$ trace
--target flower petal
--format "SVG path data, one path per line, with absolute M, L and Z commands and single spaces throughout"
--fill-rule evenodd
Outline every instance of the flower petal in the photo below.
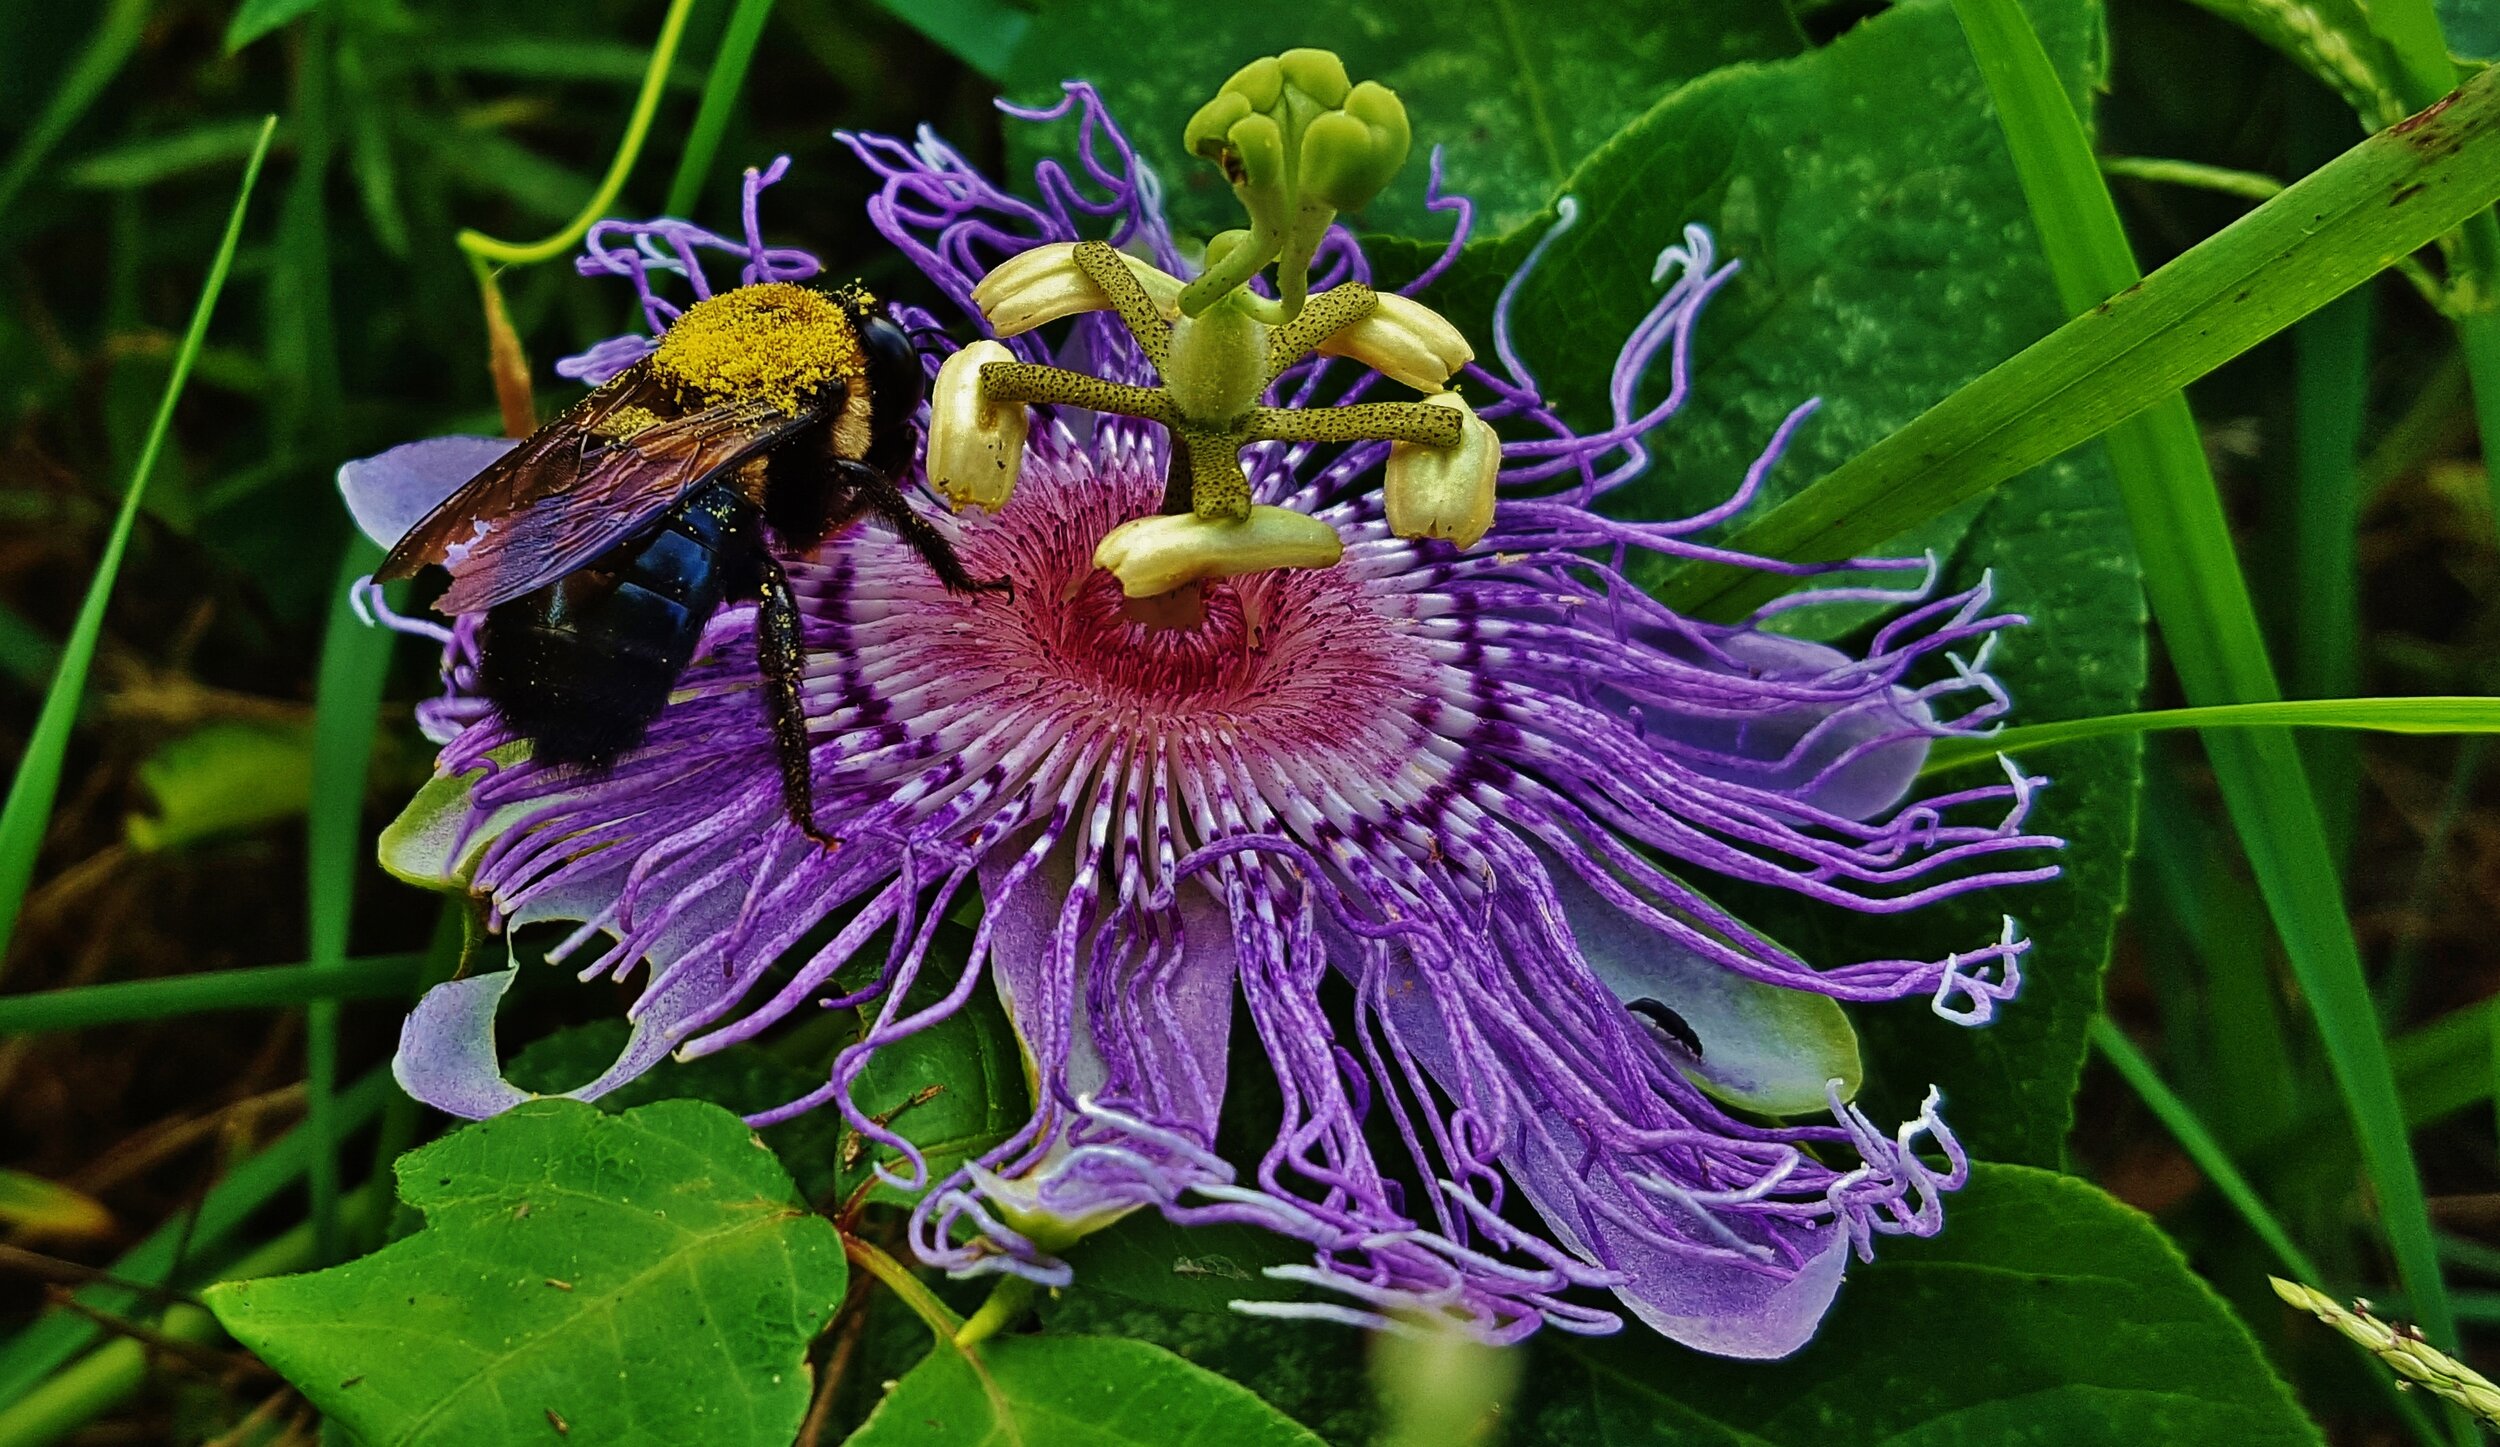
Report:
M 495 1041 L 495 1022 L 501 1001 L 519 974 L 517 961 L 511 967 L 451 981 L 428 990 L 406 1018 L 392 1063 L 394 1077 L 409 1096 L 459 1118 L 482 1120 L 539 1097 L 512 1085 L 502 1073 Z M 560 1094 L 562 1098 L 593 1101 L 641 1075 L 667 1055 L 673 1043 L 647 1017 L 638 1019 L 620 1057 L 591 1082 Z
M 1599 980 L 1625 1004 L 1649 1000 L 1675 1013 L 1702 1045 L 1698 1059 L 1680 1045 L 1669 1046 L 1683 1072 L 1715 1097 L 1742 1108 L 1779 1116 L 1818 1114 L 1830 1109 L 1827 1083 L 1837 1079 L 1842 1100 L 1854 1098 L 1863 1074 L 1855 1029 L 1838 1003 L 1826 996 L 1764 983 L 1718 966 L 1665 940 L 1655 928 L 1609 903 L 1558 858 L 1548 857 L 1549 871 L 1581 953 Z
M 341 494 L 356 523 L 368 537 L 385 548 L 395 545 L 412 527 L 455 491 L 516 445 L 513 439 L 472 436 L 450 436 L 407 443 L 374 456 L 342 464 L 337 475 Z
M 1560 1241 L 1577 1249 L 1597 1247 L 1596 1256 L 1631 1278 L 1613 1289 L 1628 1309 L 1664 1336 L 1699 1350 L 1742 1359 L 1768 1360 L 1786 1357 L 1808 1341 L 1835 1297 L 1845 1273 L 1849 1244 L 1847 1232 L 1836 1222 L 1822 1227 L 1823 1244 L 1802 1265 L 1760 1270 L 1724 1256 L 1670 1249 L 1616 1225 L 1607 1208 L 1623 1206 L 1621 1189 L 1609 1175 L 1582 1171 L 1573 1149 L 1531 1131 L 1524 1147 L 1505 1155 L 1503 1164 Z M 1583 1224 L 1594 1222 L 1602 1241 L 1583 1241 Z

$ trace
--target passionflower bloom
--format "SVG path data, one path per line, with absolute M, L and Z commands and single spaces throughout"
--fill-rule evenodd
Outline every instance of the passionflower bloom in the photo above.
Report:
M 2038 778 L 1915 797 L 1930 740 L 1987 730 L 2008 704 L 1981 666 L 1999 628 L 1986 588 L 1938 596 L 1933 561 L 1864 563 L 1925 574 L 1905 589 L 1802 591 L 1731 627 L 1678 617 L 1626 580 L 1632 554 L 1728 560 L 1696 536 L 1745 508 L 1812 407 L 1798 406 L 1724 504 L 1678 523 L 1626 523 L 1599 510 L 1672 436 L 1695 325 L 1734 270 L 1696 228 L 1660 253 L 1661 296 L 1616 353 L 1606 425 L 1577 431 L 1544 400 L 1507 327 L 1542 245 L 1503 292 L 1488 365 L 1456 379 L 1502 438 L 1499 503 L 1481 546 L 1395 537 L 1379 494 L 1390 444 L 1253 443 L 1241 456 L 1258 503 L 1307 513 L 1344 539 L 1338 564 L 1211 580 L 1190 627 L 1135 622 L 1096 545 L 1163 497 L 1168 444 L 1155 424 L 1037 406 L 1005 506 L 939 517 L 974 575 L 1012 577 L 1014 593 L 948 594 L 897 536 L 869 522 L 789 566 L 805 617 L 815 791 L 835 852 L 806 840 L 783 813 L 745 607 L 724 611 L 643 745 L 597 776 L 539 768 L 474 693 L 472 626 L 447 630 L 438 775 L 384 841 L 395 871 L 480 893 L 499 922 L 580 921 L 565 947 L 588 978 L 645 971 L 625 1054 L 575 1096 L 595 1098 L 668 1056 L 712 1053 L 821 1005 L 873 1005 L 873 1023 L 811 1094 L 753 1118 L 759 1125 L 825 1106 L 892 1151 L 917 1198 L 909 1240 L 924 1263 L 1064 1283 L 1069 1242 L 1141 1206 L 1186 1223 L 1243 1222 L 1307 1242 L 1306 1297 L 1242 1309 L 1374 1324 L 1428 1311 L 1491 1339 L 1619 1329 L 1618 1308 L 1703 1351 L 1769 1358 L 1801 1345 L 1876 1236 L 1933 1233 L 1967 1163 L 1936 1107 L 1887 1133 L 1852 1103 L 1860 1062 L 1841 1004 L 1907 1000 L 1974 1024 L 2014 993 L 2026 944 L 2014 926 L 1942 959 L 1807 963 L 1714 903 L 1696 881 L 1722 875 L 1870 915 L 2051 875 L 2052 840 L 2026 828 Z M 871 217 L 955 309 L 906 323 L 983 330 L 971 289 L 1031 247 L 1101 236 L 1174 277 L 1191 275 L 1145 169 L 1090 89 L 1075 84 L 1050 118 L 1076 113 L 1081 175 L 1045 161 L 1033 201 L 988 181 L 938 138 L 841 137 L 882 182 Z M 1005 1002 L 1036 1082 L 1031 1120 L 976 1161 L 931 1181 L 914 1146 L 849 1099 L 872 1055 L 950 1015 L 985 988 Z M 508 970 L 441 985 L 409 1017 L 396 1070 L 413 1095 L 477 1118 L 529 1098 L 499 1075 L 490 1030 Z M 740 259 L 746 282 L 807 275 L 813 259 L 763 246 L 753 198 L 781 168 L 750 180 L 746 235 L 727 239 L 676 221 L 600 227 L 580 269 L 630 278 L 658 331 L 673 313 L 654 288 L 707 294 L 706 252 Z M 497 443 L 446 438 L 349 466 L 342 478 L 360 518 L 386 535 L 469 475 Z M 1003 343 L 1013 357 L 1144 384 L 1150 371 L 1116 320 L 1090 315 Z M 1777 614 L 1878 596 L 1899 606 L 1858 653 L 1771 632 Z M 1274 1135 L 1252 1160 L 1213 1152 L 1229 1072 L 1272 1072 Z M 1279 379 L 1270 396 L 1293 405 L 1352 399 L 1376 379 L 1343 360 L 1314 356 Z M 950 980 L 931 959 L 939 924 L 978 899 L 970 959 Z M 1314 286 L 1370 276 L 1352 236 L 1332 227 L 1317 250 Z M 608 342 L 560 369 L 595 382 L 649 349 L 643 335 Z M 1457 224 L 1439 274 L 1467 235 L 1468 203 L 1440 195 L 1436 155 L 1431 200 Z

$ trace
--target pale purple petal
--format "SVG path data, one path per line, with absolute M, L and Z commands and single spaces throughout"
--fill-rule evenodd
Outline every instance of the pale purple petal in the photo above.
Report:
M 358 527 L 379 546 L 390 548 L 447 497 L 516 445 L 512 439 L 469 436 L 451 436 L 405 443 L 377 455 L 344 463 L 338 471 L 338 488 Z

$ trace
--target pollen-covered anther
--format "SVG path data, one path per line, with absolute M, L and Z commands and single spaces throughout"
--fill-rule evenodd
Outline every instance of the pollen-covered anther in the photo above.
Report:
M 1125 523 L 1104 537 L 1093 555 L 1096 566 L 1113 572 L 1127 597 L 1142 598 L 1163 594 L 1190 582 L 1282 569 L 1332 568 L 1343 555 L 1343 542 L 1331 526 L 1300 511 L 1265 505 L 1253 507 L 1246 519 L 1221 521 L 1190 514 L 1148 516 Z
M 1315 348 L 1319 353 L 1353 359 L 1403 384 L 1428 393 L 1439 392 L 1456 372 L 1475 357 L 1471 347 L 1457 328 L 1433 310 L 1405 296 L 1381 292 L 1371 313 L 1333 333 Z
M 1405 442 L 1393 443 L 1386 467 L 1382 494 L 1387 520 L 1393 533 L 1402 538 L 1444 538 L 1464 548 L 1477 543 L 1491 527 L 1495 503 L 1495 480 L 1501 464 L 1499 436 L 1453 391 L 1426 396 L 1422 405 L 1452 408 L 1463 416 L 1460 441 L 1452 448 Z
M 940 368 L 931 393 L 926 469 L 930 482 L 957 510 L 976 505 L 994 514 L 1006 505 L 1021 474 L 1029 425 L 1028 409 L 1020 403 L 997 401 L 983 395 L 980 368 L 990 362 L 1015 362 L 1012 352 L 996 341 L 978 340 L 956 351 Z
M 1011 338 L 1053 321 L 1080 314 L 1112 309 L 1114 302 L 1074 260 L 1076 243 L 1061 242 L 1038 246 L 1017 254 L 988 273 L 973 290 L 971 296 L 1000 338 Z M 1184 283 L 1141 259 L 1122 253 L 1116 253 L 1156 306 L 1168 316 L 1178 316 L 1177 300 Z

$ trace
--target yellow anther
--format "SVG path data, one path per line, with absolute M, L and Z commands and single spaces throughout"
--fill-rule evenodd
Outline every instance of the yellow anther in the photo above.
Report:
M 1342 558 L 1343 543 L 1332 527 L 1306 514 L 1275 506 L 1256 506 L 1242 520 L 1216 520 L 1188 514 L 1157 515 L 1131 520 L 1104 537 L 1095 554 L 1095 564 L 1114 573 L 1128 598 L 1152 597 L 1194 581 L 1288 568 L 1326 568 Z

